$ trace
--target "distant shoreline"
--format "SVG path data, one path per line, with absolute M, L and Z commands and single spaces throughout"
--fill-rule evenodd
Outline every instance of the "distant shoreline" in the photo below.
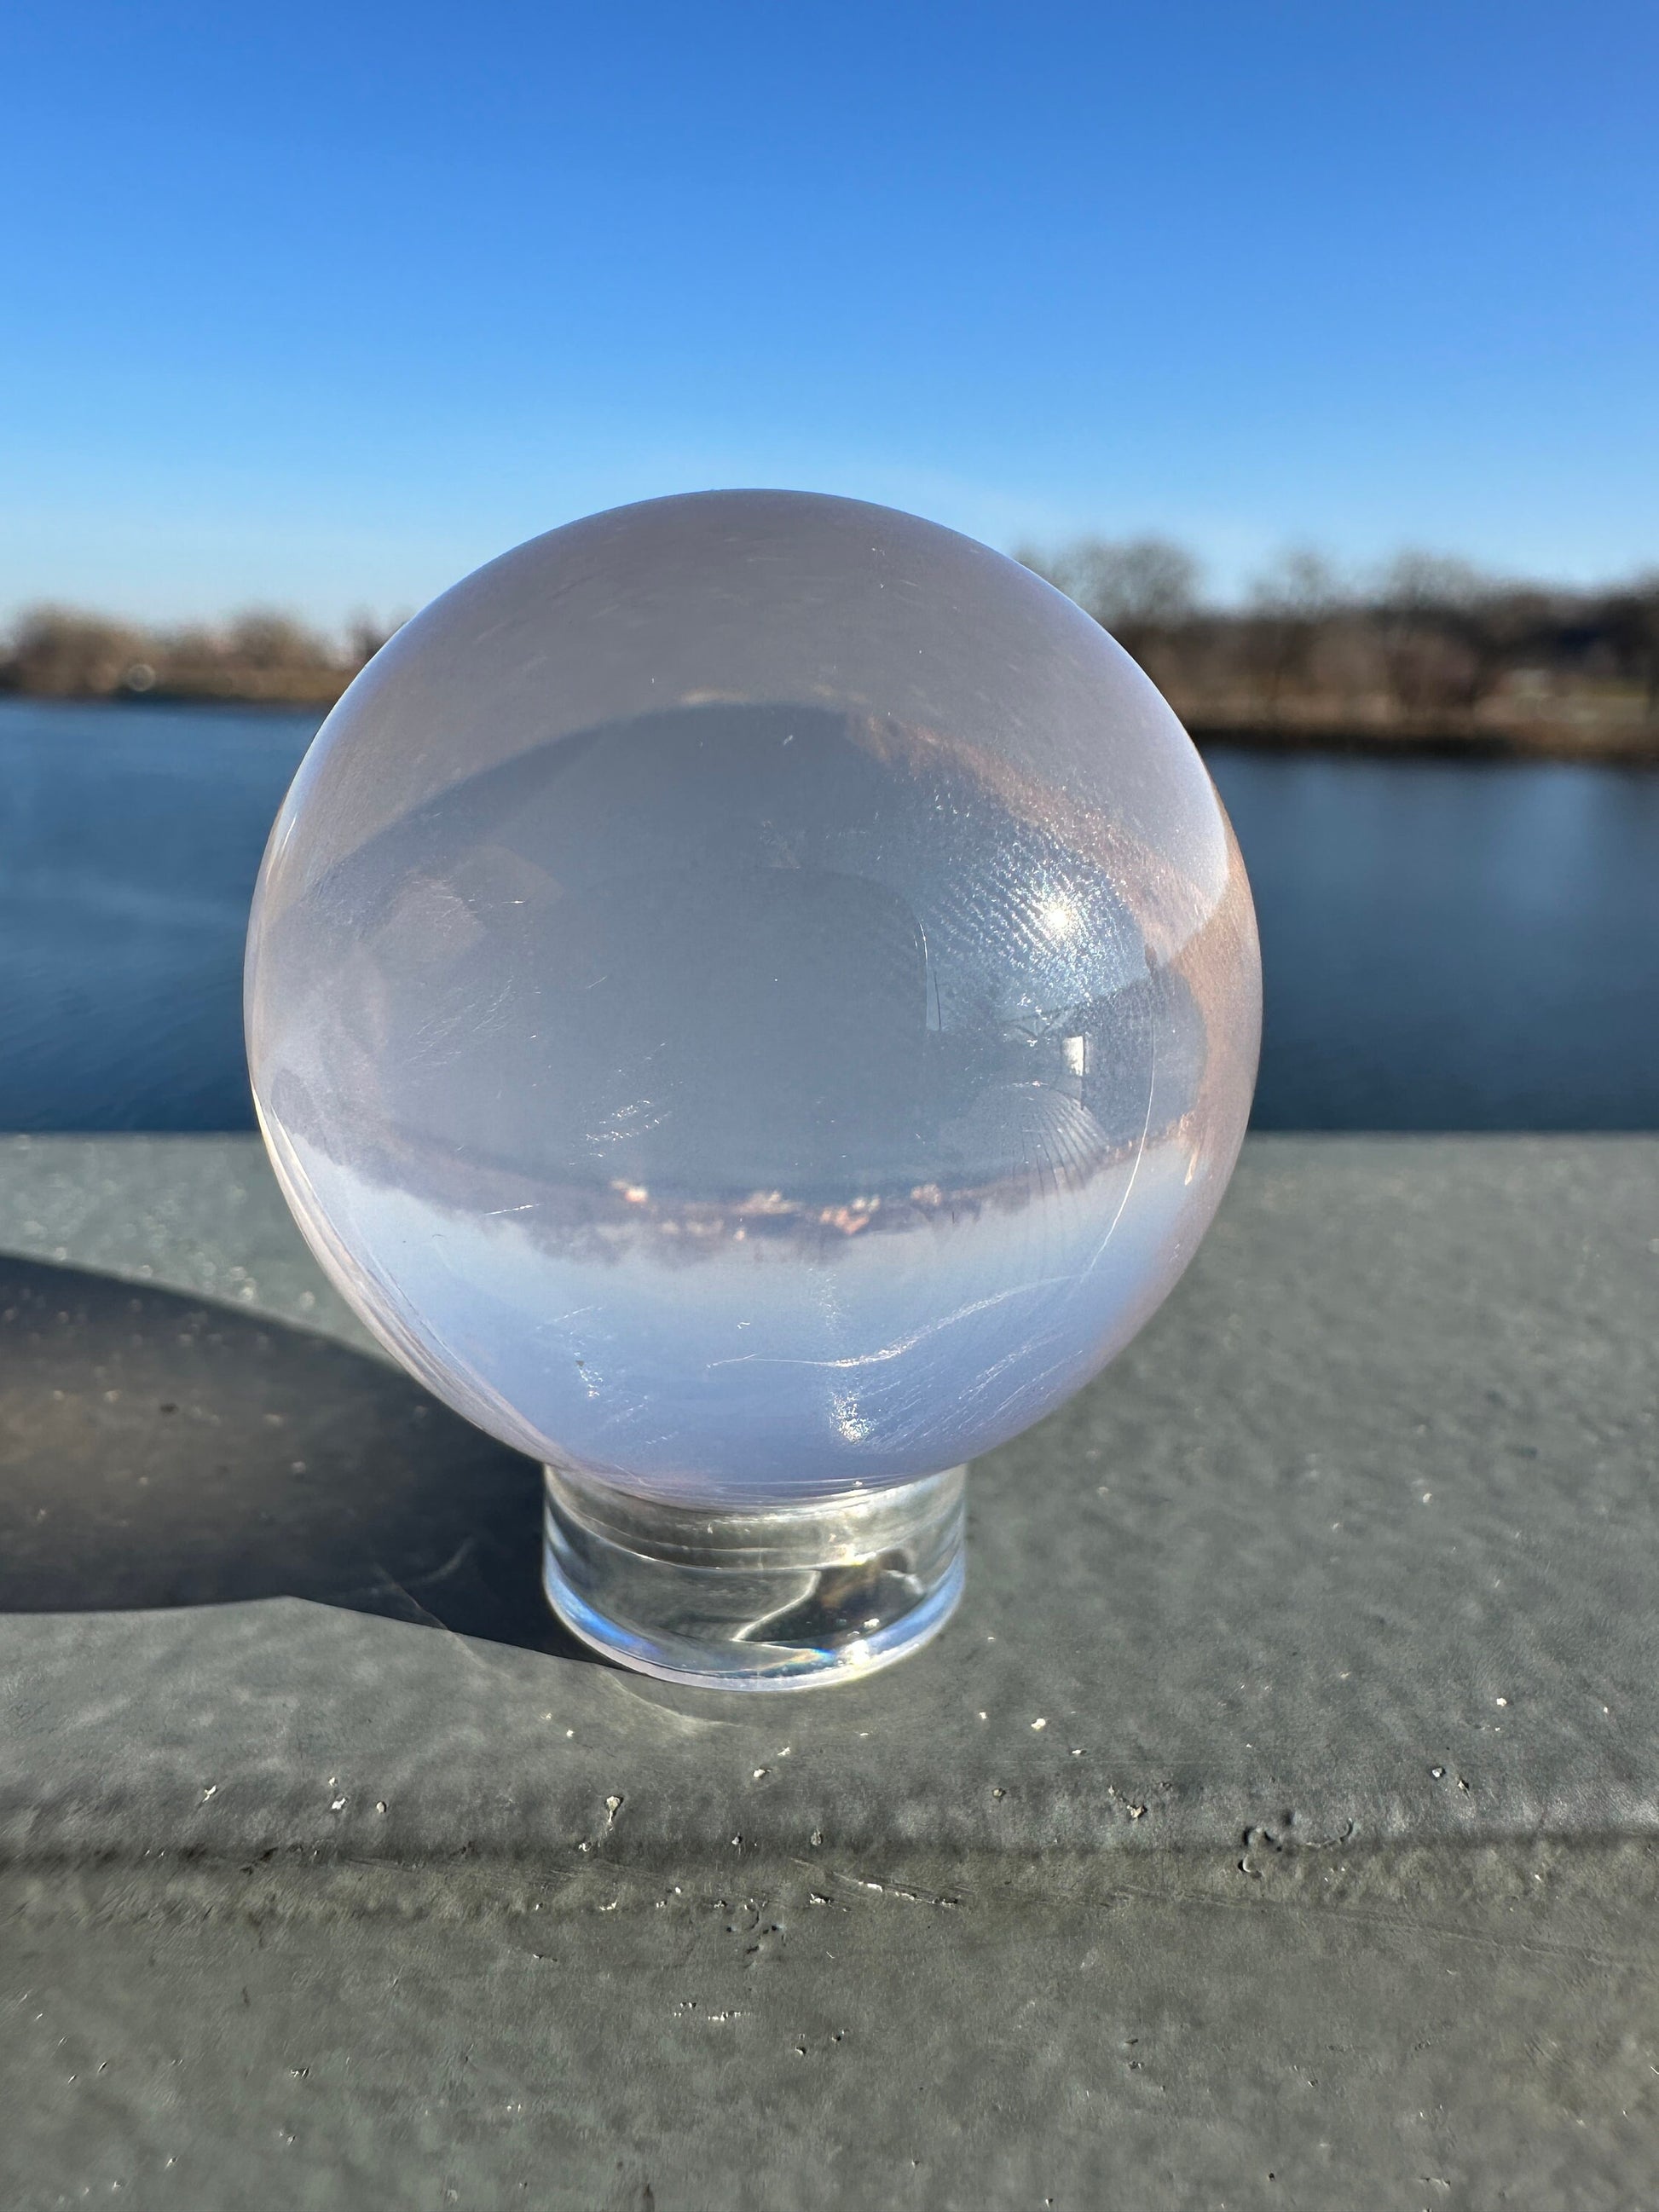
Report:
M 1323 755 L 1659 765 L 1659 570 L 1615 586 L 1581 589 L 1485 578 L 1456 561 L 1405 555 L 1365 593 L 1341 590 L 1314 556 L 1297 556 L 1243 607 L 1206 607 L 1195 598 L 1196 565 L 1180 549 L 1158 541 L 1087 540 L 1049 559 L 1021 556 L 1106 628 L 1155 683 L 1200 747 Z M 215 625 L 148 626 L 73 608 L 40 606 L 21 614 L 0 648 L 0 694 L 44 700 L 327 713 L 398 626 L 361 621 L 343 635 L 326 635 L 276 610 L 248 610 Z
M 331 690 L 284 691 L 174 690 L 156 686 L 140 690 L 43 691 L 0 684 L 0 704 L 10 702 L 38 707 L 105 708 L 140 714 L 151 709 L 184 709 L 326 713 L 338 702 L 350 679 L 349 676 Z
M 1545 762 L 1659 769 L 1659 724 L 1610 723 L 1587 726 L 1539 723 L 1380 726 L 1373 721 L 1344 723 L 1336 720 L 1272 724 L 1182 716 L 1183 721 L 1200 752 L 1212 748 L 1260 752 L 1479 762 Z
M 1219 749 L 1269 753 L 1484 762 L 1551 762 L 1659 768 L 1659 721 L 1607 718 L 1571 723 L 1552 720 L 1443 720 L 1413 722 L 1298 714 L 1273 720 L 1245 714 L 1224 714 L 1176 699 L 1171 702 L 1200 750 Z M 276 687 L 187 690 L 156 686 L 143 690 L 47 692 L 0 687 L 0 700 L 46 707 L 95 706 L 140 712 L 150 708 L 307 713 L 323 716 L 335 705 L 351 678 L 343 672 L 337 683 L 288 692 Z

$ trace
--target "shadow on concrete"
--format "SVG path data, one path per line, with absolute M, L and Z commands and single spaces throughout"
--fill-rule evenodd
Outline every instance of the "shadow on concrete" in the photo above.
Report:
M 592 1657 L 551 1617 L 540 1591 L 540 1470 L 447 1411 L 409 1378 L 351 1349 L 270 1321 L 92 1273 L 0 1256 L 0 1612 L 88 1612 L 212 1605 L 287 1595 L 565 1656 Z

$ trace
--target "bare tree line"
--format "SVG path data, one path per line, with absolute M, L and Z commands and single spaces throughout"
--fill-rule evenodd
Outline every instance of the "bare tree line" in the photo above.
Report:
M 279 613 L 254 609 L 219 625 L 152 629 L 71 609 L 44 605 L 26 611 L 17 621 L 0 659 L 0 688 L 40 697 L 70 698 L 161 697 L 308 704 L 331 703 L 393 628 L 361 620 L 337 641 Z
M 1085 538 L 1051 551 L 1023 547 L 1017 557 L 1074 599 L 1139 659 L 1198 732 L 1511 738 L 1650 750 L 1659 740 L 1659 570 L 1615 586 L 1588 589 L 1499 578 L 1451 556 L 1406 551 L 1370 578 L 1351 580 L 1316 551 L 1290 550 L 1253 581 L 1240 605 L 1223 609 L 1204 602 L 1200 565 L 1183 548 L 1161 538 Z
M 1370 577 L 1352 579 L 1314 550 L 1289 550 L 1252 581 L 1240 605 L 1221 607 L 1206 600 L 1200 562 L 1177 543 L 1150 535 L 1120 540 L 1089 537 L 1054 549 L 1021 548 L 1017 557 L 1071 596 L 1134 654 L 1200 737 L 1378 742 L 1413 738 L 1649 754 L 1659 749 L 1659 569 L 1615 586 L 1585 589 L 1498 577 L 1450 556 L 1407 551 Z M 395 627 L 361 621 L 334 640 L 278 612 L 252 610 L 219 625 L 155 629 L 48 605 L 23 613 L 0 648 L 0 690 L 57 698 L 155 697 L 330 703 Z

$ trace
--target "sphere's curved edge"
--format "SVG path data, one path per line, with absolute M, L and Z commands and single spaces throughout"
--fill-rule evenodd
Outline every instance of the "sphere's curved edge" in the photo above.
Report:
M 1089 616 L 1009 556 L 919 516 L 836 495 L 764 489 L 674 493 L 560 525 L 463 578 L 390 641 L 319 732 L 273 831 L 251 915 L 244 1011 L 255 1107 L 279 1182 L 318 1260 L 377 1340 L 441 1399 L 513 1448 L 650 1496 L 829 1496 L 975 1456 L 1030 1426 L 1111 1358 L 1175 1283 L 1210 1221 L 1243 1136 L 1259 1041 L 1259 951 L 1243 866 L 1212 781 L 1167 702 Z
M 880 501 L 801 486 L 713 484 L 690 490 L 655 495 L 594 511 L 534 532 L 467 573 L 416 611 L 414 621 L 444 598 L 528 551 L 596 525 L 613 525 L 655 512 L 711 507 L 720 501 L 743 501 L 752 508 L 763 501 L 781 506 L 808 502 L 823 511 L 838 510 L 849 520 L 859 513 L 911 531 L 921 529 L 955 541 L 976 555 L 1017 568 L 1069 608 L 1076 606 L 1066 595 L 1017 557 L 965 532 L 916 512 Z

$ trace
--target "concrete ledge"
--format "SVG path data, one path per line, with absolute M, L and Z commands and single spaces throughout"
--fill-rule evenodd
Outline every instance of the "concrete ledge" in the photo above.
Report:
M 1651 2204 L 1659 2177 L 1659 1867 L 1647 1845 L 1272 1856 L 1254 1881 L 1225 1857 L 1161 1852 L 1024 1868 L 1000 1856 L 906 1870 L 752 1866 L 720 1881 L 580 1863 L 538 1873 L 470 1864 L 135 1865 L 0 1875 L 0 2094 L 9 2118 L 0 2142 L 7 2204 L 34 2209 L 88 2198 L 155 2208 L 536 2205 L 580 2212 L 1191 2212 L 1192 2207 L 1341 2212 L 1440 2206 L 1573 2212 Z
M 240 1139 L 58 1139 L 0 1145 L 0 2182 L 20 2206 L 100 2198 L 185 2208 L 529 2203 L 604 2212 L 720 2208 L 1115 2206 L 1628 2206 L 1659 2197 L 1659 1139 L 1275 1139 L 1252 1143 L 1218 1227 L 1174 1298 L 1116 1368 L 1054 1419 L 975 1471 L 969 1596 L 937 1646 L 866 1686 L 764 1704 L 675 1693 L 586 1660 L 559 1637 L 537 1595 L 535 1470 L 452 1419 L 363 1346 L 301 1249 L 255 1148 Z
M 0 1749 L 0 1840 L 12 1856 L 184 1847 L 234 1855 L 293 1844 L 355 1854 L 567 1850 L 604 1832 L 638 1855 L 803 1847 L 816 1830 L 854 1846 L 1021 1850 L 1230 1844 L 1252 1828 L 1324 1840 L 1647 1832 L 1659 1826 L 1659 1141 L 1270 1139 L 1252 1145 L 1218 1228 L 1173 1300 L 1117 1366 L 1056 1417 L 979 1466 L 972 1480 L 971 1591 L 958 1620 L 927 1655 L 861 1687 L 761 1706 L 672 1692 L 582 1659 L 543 1620 L 532 1590 L 534 1493 L 524 1462 L 478 1442 L 384 1367 L 320 1336 L 336 1319 L 251 1146 L 238 1139 L 33 1140 L 0 1152 L 1 1243 L 151 1277 L 127 1298 L 74 1276 L 17 1275 L 7 1411 L 20 1486 L 44 1484 L 28 1566 L 15 1539 L 8 1607 L 110 1548 L 107 1499 L 77 1518 L 76 1485 L 137 1457 L 161 1468 L 189 1425 L 213 1436 L 213 1512 L 127 1494 L 113 1549 L 149 1577 L 139 1610 L 90 1589 L 77 1610 L 0 1616 L 0 1660 L 15 1723 Z M 357 1552 L 315 1516 L 362 1486 Z M 164 1606 L 170 1562 L 188 1539 L 198 1604 Z M 182 1419 L 154 1410 L 167 1387 L 195 1396 Z M 297 1317 L 310 1333 L 269 1328 L 257 1316 Z

